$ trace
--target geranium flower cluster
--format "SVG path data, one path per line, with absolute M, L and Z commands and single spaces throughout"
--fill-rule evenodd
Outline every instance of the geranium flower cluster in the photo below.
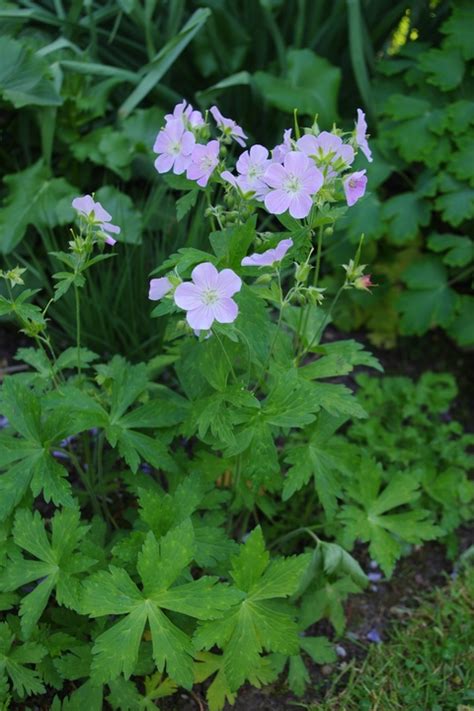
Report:
M 358 109 L 354 132 L 347 135 L 337 130 L 320 132 L 316 125 L 306 134 L 296 139 L 292 138 L 292 129 L 285 130 L 282 143 L 269 150 L 264 146 L 257 144 L 241 153 L 235 164 L 236 175 L 227 169 L 220 159 L 221 144 L 235 142 L 244 148 L 247 136 L 235 121 L 222 115 L 215 105 L 209 111 L 221 135 L 208 141 L 210 127 L 202 114 L 184 101 L 165 117 L 165 126 L 157 135 L 153 149 L 158 155 L 154 165 L 159 173 L 172 171 L 178 175 L 186 173 L 188 179 L 196 181 L 199 186 L 205 188 L 212 177 L 225 182 L 243 198 L 263 203 L 269 213 L 277 215 L 287 212 L 296 219 L 303 219 L 309 216 L 317 194 L 324 188 L 342 187 L 348 206 L 354 205 L 365 193 L 367 179 L 365 170 L 349 172 L 359 148 L 369 161 L 373 160 L 367 140 L 367 125 L 363 111 Z

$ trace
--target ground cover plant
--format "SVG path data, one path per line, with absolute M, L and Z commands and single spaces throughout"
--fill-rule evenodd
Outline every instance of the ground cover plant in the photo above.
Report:
M 459 519 L 468 516 L 472 493 L 465 476 L 468 441 L 455 426 L 440 432 L 441 448 L 449 441 L 455 459 L 446 484 L 440 471 L 396 466 L 390 454 L 390 422 L 380 424 L 382 435 L 357 426 L 369 413 L 341 380 L 359 366 L 380 371 L 380 363 L 355 340 L 322 341 L 336 305 L 352 290 L 368 291 L 373 285 L 361 258 L 362 239 L 348 262 L 340 266 L 343 282 L 335 291 L 320 287 L 322 256 L 329 229 L 365 195 L 366 169 L 353 169 L 357 152 L 372 161 L 364 113 L 359 109 L 352 130 L 321 131 L 316 119 L 306 126 L 296 119 L 271 151 L 261 144 L 247 145 L 246 130 L 214 106 L 204 114 L 182 101 L 166 116 L 153 145 L 155 167 L 181 195 L 175 207 L 185 215 L 201 200 L 206 204 L 208 245 L 181 247 L 156 266 L 147 287 L 162 345 L 148 362 L 132 363 L 117 354 L 106 362 L 82 344 L 82 298 L 87 282 L 113 258 L 117 238 L 126 230 L 107 201 L 92 190 L 71 200 L 76 222 L 53 257 L 62 266 L 53 276 L 52 297 L 43 305 L 31 288 L 24 288 L 25 266 L 1 271 L 8 295 L 0 298 L 0 314 L 13 316 L 32 343 L 17 354 L 29 370 L 4 377 L 0 397 L 4 426 L 0 434 L 1 605 L 3 609 L 0 687 L 6 709 L 46 695 L 53 709 L 102 708 L 105 700 L 114 709 L 156 708 L 160 699 L 205 682 L 210 711 L 232 704 L 243 684 L 263 686 L 281 675 L 295 694 L 303 694 L 308 680 L 307 659 L 319 664 L 335 659 L 334 646 L 325 635 L 311 635 L 311 625 L 326 617 L 338 635 L 344 630 L 343 600 L 366 586 L 367 577 L 352 553 L 356 541 L 365 543 L 387 577 L 404 551 L 427 540 L 451 537 Z M 454 384 L 442 379 L 421 383 L 404 417 L 414 417 L 414 429 L 437 430 L 436 417 L 448 407 Z M 49 333 L 51 308 L 70 297 L 76 344 L 59 352 Z M 454 485 L 457 492 L 447 501 L 442 487 Z
M 356 711 L 375 708 L 406 709 L 437 709 L 458 711 L 471 708 L 474 695 L 473 661 L 472 654 L 474 641 L 473 610 L 474 581 L 472 564 L 458 571 L 453 581 L 426 597 L 419 609 L 408 614 L 403 622 L 394 624 L 389 643 L 372 645 L 363 664 L 348 670 L 349 682 L 341 693 L 333 692 L 324 703 L 302 707 L 310 711 Z

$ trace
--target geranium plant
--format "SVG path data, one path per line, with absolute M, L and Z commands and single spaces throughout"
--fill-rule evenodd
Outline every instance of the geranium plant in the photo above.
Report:
M 357 150 L 371 158 L 362 111 L 353 131 L 320 131 L 317 123 L 302 131 L 296 121 L 273 151 L 258 145 L 247 148 L 244 130 L 214 107 L 204 116 L 183 101 L 169 114 L 154 143 L 157 171 L 185 193 L 177 200 L 180 212 L 193 209 L 197 190 L 207 194 L 210 252 L 184 247 L 155 268 L 148 287 L 155 317 L 166 318 L 165 346 L 149 363 L 130 364 L 117 355 L 106 363 L 81 345 L 81 290 L 90 271 L 111 257 L 121 229 L 92 193 L 73 200 L 78 219 L 67 251 L 55 253 L 66 269 L 56 274 L 55 300 L 74 289 L 77 345 L 58 354 L 48 332 L 48 309 L 34 305 L 34 291 L 22 290 L 22 269 L 3 274 L 11 295 L 0 298 L 0 314 L 13 313 L 37 347 L 21 348 L 17 357 L 32 368 L 4 379 L 0 408 L 5 419 L 0 441 L 0 603 L 6 614 L 0 629 L 0 691 L 6 703 L 49 691 L 52 708 L 103 709 L 104 697 L 113 709 L 154 708 L 160 698 L 205 681 L 210 711 L 232 702 L 242 684 L 263 685 L 284 672 L 294 693 L 302 694 L 308 679 L 305 658 L 321 663 L 336 659 L 331 641 L 307 632 L 313 623 L 328 616 L 337 634 L 344 630 L 343 600 L 365 585 L 365 574 L 349 551 L 357 539 L 366 541 L 388 575 L 404 545 L 443 535 L 427 510 L 414 505 L 421 482 L 404 473 L 387 483 L 382 467 L 362 457 L 356 469 L 339 442 L 343 423 L 367 416 L 350 389 L 334 379 L 348 374 L 358 365 L 381 369 L 377 361 L 353 340 L 321 343 L 334 306 L 346 290 L 372 287 L 358 251 L 344 269 L 343 285 L 331 296 L 318 285 L 323 252 L 335 221 L 365 193 L 365 171 L 352 171 Z

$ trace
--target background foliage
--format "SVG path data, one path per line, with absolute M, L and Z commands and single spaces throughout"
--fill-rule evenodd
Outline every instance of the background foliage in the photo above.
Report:
M 336 235 L 327 239 L 327 256 L 337 263 L 363 231 L 366 235 L 365 261 L 375 261 L 379 287 L 374 298 L 358 294 L 341 305 L 336 322 L 343 327 L 366 324 L 377 343 L 392 344 L 397 333 L 422 333 L 432 326 L 443 326 L 462 346 L 472 343 L 472 298 L 468 292 L 473 250 L 470 241 L 472 106 L 468 98 L 471 84 L 471 48 L 463 28 L 473 21 L 469 3 L 429 2 L 319 1 L 172 2 L 53 3 L 41 2 L 0 3 L 3 61 L 0 75 L 2 144 L 3 205 L 0 209 L 0 249 L 7 263 L 26 262 L 30 267 L 32 284 L 47 290 L 48 250 L 64 246 L 72 195 L 102 186 L 97 197 L 108 204 L 123 226 L 119 257 L 104 268 L 89 289 L 88 308 L 84 310 L 84 338 L 96 350 L 120 351 L 133 358 L 150 353 L 162 336 L 148 333 L 145 279 L 150 267 L 179 246 L 201 246 L 205 240 L 204 205 L 198 202 L 190 214 L 176 213 L 174 190 L 157 176 L 150 160 L 152 143 L 167 110 L 184 96 L 204 108 L 218 100 L 226 115 L 235 115 L 243 125 L 254 126 L 253 115 L 260 115 L 252 141 L 277 141 L 297 105 L 306 120 L 317 114 L 322 129 L 339 113 L 350 129 L 357 104 L 368 111 L 370 131 L 376 135 L 376 159 L 368 173 L 371 195 L 351 212 Z M 73 337 L 68 314 L 73 305 L 66 300 L 50 310 L 64 337 Z M 96 305 L 100 300 L 112 317 L 105 322 Z M 122 336 L 124 323 L 133 325 L 126 339 Z

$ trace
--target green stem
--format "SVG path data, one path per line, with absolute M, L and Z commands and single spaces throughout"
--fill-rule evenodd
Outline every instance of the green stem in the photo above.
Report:
M 320 226 L 318 234 L 317 250 L 316 261 L 315 273 L 314 275 L 313 286 L 316 287 L 318 286 L 319 277 L 320 273 L 321 255 L 322 251 L 323 231 L 323 226 Z
M 302 348 L 301 333 L 305 334 L 309 319 L 311 306 L 309 305 L 301 309 L 297 332 L 297 339 L 298 349 Z M 323 226 L 320 226 L 318 233 L 317 248 L 315 270 L 313 281 L 313 285 L 316 289 L 319 281 L 322 250 L 323 234 Z
M 77 358 L 77 365 L 78 375 L 81 376 L 81 328 L 80 305 L 80 299 L 78 286 L 74 285 L 75 301 L 76 325 L 76 336 Z
M 298 365 L 302 358 L 309 352 L 312 347 L 317 341 L 320 336 L 323 332 L 332 314 L 333 310 L 337 303 L 342 293 L 346 287 L 346 281 L 339 289 L 328 311 L 319 328 L 316 332 L 311 341 L 305 349 L 297 356 L 296 361 L 296 365 Z
M 313 533 L 312 529 L 323 528 L 323 524 L 315 524 L 315 525 L 300 527 L 288 533 L 281 536 L 271 543 L 268 547 L 271 549 L 284 542 L 298 536 L 303 533 L 305 533 L 313 538 L 318 546 L 319 546 L 321 542 L 317 535 Z
M 67 455 L 73 464 L 80 479 L 90 498 L 93 509 L 95 514 L 102 517 L 102 513 L 99 502 L 95 493 L 88 474 L 82 467 L 79 460 L 73 452 L 67 449 L 61 448 L 57 448 L 57 451 L 61 452 Z
M 217 339 L 226 358 L 230 367 L 230 368 L 234 381 L 237 382 L 237 377 L 235 372 L 231 361 L 223 343 L 218 334 L 216 331 L 212 331 Z

